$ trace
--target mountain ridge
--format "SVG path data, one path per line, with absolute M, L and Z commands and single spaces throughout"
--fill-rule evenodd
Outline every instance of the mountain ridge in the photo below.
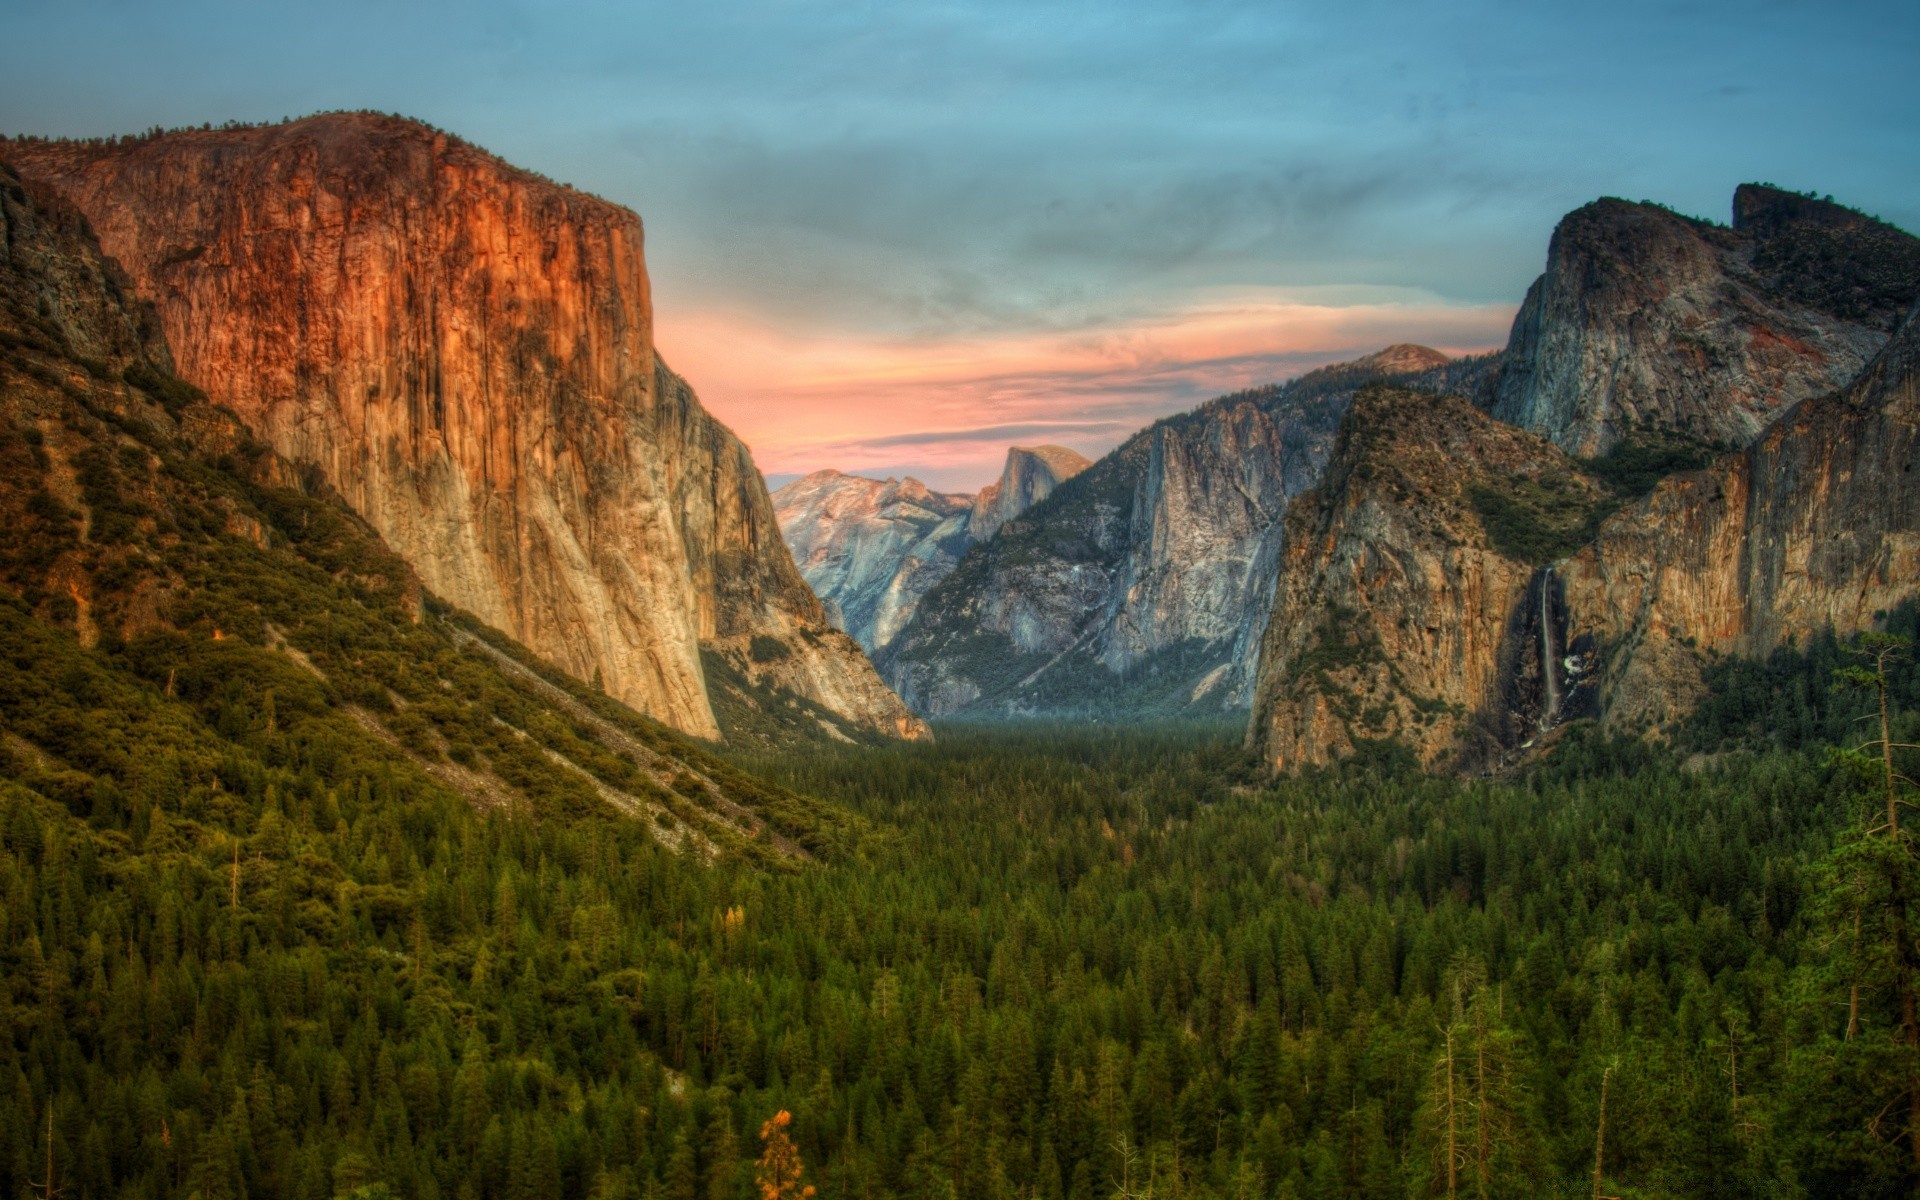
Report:
M 1736 190 L 1732 227 L 1689 218 L 1659 205 L 1604 197 L 1565 216 L 1552 234 L 1544 273 L 1531 285 L 1516 317 L 1489 408 L 1499 419 L 1542 433 L 1573 454 L 1598 456 L 1642 430 L 1658 430 L 1726 446 L 1744 446 L 1787 407 L 1844 386 L 1864 368 L 1920 291 L 1920 238 L 1843 207 L 1752 183 Z
M 884 648 L 910 619 L 923 595 L 948 574 L 972 545 L 986 539 L 1087 466 L 1086 458 L 1063 446 L 1010 447 L 999 479 L 973 495 L 934 492 L 915 478 L 877 480 L 833 470 L 817 471 L 785 485 L 772 495 L 782 533 L 804 578 L 821 597 L 831 620 L 873 654 Z
M 289 460 L 313 463 L 438 592 L 625 701 L 700 737 L 720 735 L 703 656 L 722 655 L 742 677 L 788 688 L 862 726 L 896 736 L 924 736 L 926 728 L 891 695 L 854 645 L 836 632 L 784 552 L 762 481 L 743 447 L 655 356 L 640 220 L 629 211 L 545 180 L 420 124 L 369 114 L 330 114 L 276 126 L 172 133 L 125 143 L 0 142 L 0 153 L 76 202 L 157 309 L 184 375 L 230 406 Z M 753 655 L 755 638 L 780 642 L 784 656 Z
M 1866 630 L 1920 589 L 1920 307 L 1849 387 L 1787 408 L 1751 445 L 1662 480 L 1643 498 L 1608 497 L 1584 465 L 1532 433 L 1497 422 L 1464 402 L 1400 396 L 1355 409 L 1323 486 L 1288 518 L 1297 521 L 1271 621 L 1248 745 L 1276 770 L 1323 765 L 1376 740 L 1400 742 L 1430 768 L 1484 770 L 1508 764 L 1567 721 L 1589 717 L 1616 733 L 1662 737 L 1704 697 L 1708 668 L 1726 657 L 1760 657 L 1799 638 Z M 1524 448 L 1527 472 L 1487 458 L 1502 443 Z M 1453 448 L 1425 472 L 1415 468 L 1435 444 Z
M 1428 348 L 1401 345 L 1350 362 L 1321 368 L 1290 382 L 1229 394 L 1156 422 L 1131 437 L 974 551 L 924 598 L 914 620 L 876 659 L 884 675 L 909 704 L 934 715 L 1119 714 L 1210 712 L 1247 704 L 1281 538 L 1279 520 L 1291 498 L 1317 479 L 1345 406 L 1362 384 L 1384 377 L 1479 379 L 1491 359 L 1452 360 Z

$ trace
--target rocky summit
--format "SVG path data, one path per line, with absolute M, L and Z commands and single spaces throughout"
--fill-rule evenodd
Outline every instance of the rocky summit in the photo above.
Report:
M 1744 446 L 1787 407 L 1846 386 L 1875 354 L 1920 292 L 1920 238 L 1838 205 L 1753 183 L 1737 191 L 1731 228 L 1689 218 L 1657 205 L 1603 198 L 1566 216 L 1552 236 L 1545 271 L 1529 290 L 1517 316 L 1490 404 L 1495 417 L 1542 434 L 1573 454 L 1596 455 L 1639 439 L 1677 436 L 1716 446 Z
M 780 488 L 773 496 L 777 520 L 803 576 L 821 598 L 831 621 L 873 653 L 888 645 L 911 617 L 923 595 L 946 576 L 974 543 L 983 541 L 1089 465 L 1084 456 L 1062 446 L 1011 447 L 999 479 L 975 495 L 935 493 L 915 478 L 876 480 L 831 470 L 816 472 Z
M 286 459 L 316 469 L 418 574 L 425 587 L 643 712 L 698 736 L 720 734 L 716 705 L 765 705 L 764 696 L 717 697 L 716 688 L 779 691 L 852 728 L 919 737 L 925 728 L 884 685 L 851 639 L 833 628 L 784 549 L 764 485 L 745 448 L 657 358 L 640 222 L 632 212 L 528 173 L 416 122 L 365 114 L 332 114 L 269 127 L 184 132 L 107 142 L 0 143 L 22 176 L 51 185 L 78 207 L 156 310 L 182 376 L 234 412 Z
M 1349 754 L 1363 741 L 1396 741 L 1431 768 L 1490 761 L 1570 711 L 1563 698 L 1530 691 L 1539 678 L 1535 613 L 1559 602 L 1542 584 L 1542 565 L 1588 537 L 1608 493 L 1563 451 L 1536 435 L 1492 419 L 1461 398 L 1378 387 L 1361 393 L 1350 413 L 1323 482 L 1290 511 L 1276 597 L 1266 631 L 1249 739 L 1271 765 L 1283 769 L 1320 765 Z

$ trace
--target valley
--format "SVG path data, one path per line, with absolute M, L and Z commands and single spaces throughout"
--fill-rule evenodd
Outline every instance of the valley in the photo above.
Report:
M 1457 355 L 1406 342 L 1153 419 L 1096 460 L 1047 441 L 1008 446 L 997 481 L 972 494 L 819 468 L 770 493 L 751 453 L 661 357 L 639 216 L 416 122 L 369 112 L 107 139 L 0 142 L 0 1191 L 25 1195 L 384 1200 L 1225 1197 L 1907 1196 L 1920 1178 L 1920 863 L 1903 828 L 1920 728 L 1919 239 L 1829 200 L 1744 184 L 1726 226 L 1605 199 L 1565 216 L 1502 349 Z

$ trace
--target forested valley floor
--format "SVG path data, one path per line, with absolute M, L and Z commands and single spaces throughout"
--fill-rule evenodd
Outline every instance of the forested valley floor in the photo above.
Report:
M 1876 950 L 1895 920 L 1870 848 L 1881 785 L 1827 752 L 1873 735 L 1874 689 L 1833 690 L 1834 669 L 1866 662 L 1830 640 L 1718 672 L 1714 701 L 1666 747 L 1608 741 L 1575 727 L 1543 765 L 1499 781 L 1422 777 L 1385 747 L 1335 772 L 1268 782 L 1228 726 L 944 726 L 937 744 L 736 757 L 737 766 L 848 811 L 815 861 L 668 852 L 633 818 L 538 802 L 480 812 L 424 776 L 325 751 L 323 727 L 232 680 L 189 703 L 9 607 L 0 608 L 0 957 L 0 1194 L 67 1196 L 542 1198 L 573 1196 L 722 1200 L 760 1195 L 761 1126 L 780 1111 L 820 1198 L 1593 1196 L 1907 1196 L 1916 1180 L 1907 1113 L 1915 1062 L 1900 1022 L 1909 958 Z M 1896 656 L 1886 672 L 1897 740 L 1914 742 L 1920 675 Z M 52 761 L 16 733 L 39 745 L 114 742 L 116 752 Z M 209 767 L 195 775 L 163 740 L 190 732 Z

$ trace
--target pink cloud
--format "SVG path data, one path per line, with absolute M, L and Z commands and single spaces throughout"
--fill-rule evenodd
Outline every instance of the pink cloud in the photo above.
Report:
M 656 338 L 667 361 L 692 382 L 709 408 L 748 442 L 764 472 L 798 474 L 828 466 L 854 472 L 911 469 L 939 487 L 976 487 L 996 476 L 1007 444 L 1053 440 L 1096 456 L 1156 417 L 1191 407 L 1216 394 L 1288 378 L 1320 364 L 1350 359 L 1396 342 L 1418 342 L 1452 353 L 1477 352 L 1503 344 L 1514 311 L 1511 305 L 1456 306 L 1416 292 L 1327 290 L 1306 293 L 1245 290 L 1205 294 L 1175 308 L 1079 330 L 972 337 L 866 338 L 780 329 L 744 313 L 712 309 L 658 316 Z

